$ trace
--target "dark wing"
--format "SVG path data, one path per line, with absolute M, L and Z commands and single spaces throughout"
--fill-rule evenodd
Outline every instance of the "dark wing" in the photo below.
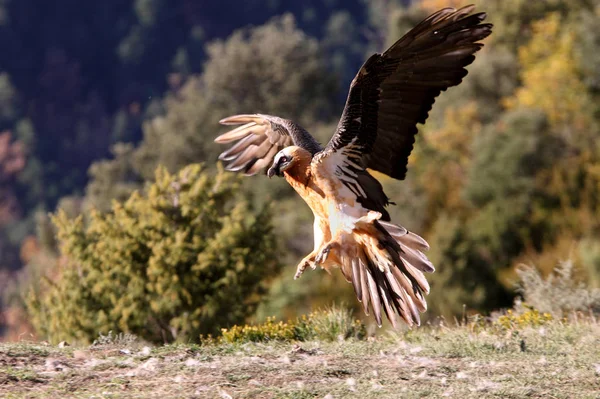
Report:
M 405 179 L 408 159 L 413 147 L 418 123 L 424 123 L 437 96 L 449 87 L 458 85 L 467 72 L 464 67 L 474 62 L 475 54 L 484 44 L 476 43 L 491 34 L 492 24 L 480 24 L 486 17 L 485 13 L 471 14 L 475 6 L 468 6 L 460 9 L 445 8 L 431 15 L 410 31 L 382 54 L 375 54 L 366 61 L 351 84 L 347 102 L 336 132 L 327 146 L 325 152 L 334 152 L 349 145 L 348 156 L 363 167 L 373 169 L 400 180 Z
M 242 171 L 247 175 L 253 175 L 271 164 L 275 155 L 282 149 L 288 146 L 294 145 L 305 148 L 314 155 L 323 149 L 318 142 L 304 129 L 291 121 L 270 115 L 252 114 L 254 115 L 237 115 L 222 119 L 220 123 L 224 125 L 243 125 L 217 137 L 214 141 L 221 144 L 236 142 L 232 147 L 222 153 L 218 158 L 226 163 L 226 170 L 233 171 Z

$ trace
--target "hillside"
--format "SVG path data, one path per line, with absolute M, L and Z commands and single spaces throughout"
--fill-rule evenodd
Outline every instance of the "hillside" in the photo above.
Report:
M 130 338 L 102 338 L 100 343 L 89 347 L 57 347 L 46 344 L 25 342 L 0 345 L 0 397 L 5 398 L 184 398 L 406 398 L 431 397 L 474 398 L 491 397 L 514 398 L 596 398 L 600 389 L 600 326 L 594 320 L 574 323 L 550 322 L 536 328 L 526 327 L 502 331 L 488 328 L 477 329 L 476 324 L 454 327 L 428 327 L 362 341 L 223 344 L 206 346 L 188 345 L 149 347 Z

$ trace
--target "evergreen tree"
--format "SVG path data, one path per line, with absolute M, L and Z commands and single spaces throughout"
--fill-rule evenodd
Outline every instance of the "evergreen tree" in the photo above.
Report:
M 108 214 L 92 211 L 87 224 L 81 216 L 70 220 L 62 210 L 53 216 L 62 258 L 59 276 L 38 293 L 31 292 L 28 302 L 32 323 L 40 334 L 54 342 L 65 339 L 91 342 L 99 333 L 116 332 L 130 332 L 152 342 L 197 341 L 200 334 L 218 333 L 220 328 L 242 323 L 253 313 L 271 277 L 279 268 L 268 208 L 253 212 L 239 191 L 237 177 L 220 171 L 214 176 L 203 171 L 199 165 L 191 165 L 172 176 L 163 167 L 156 171 L 156 181 L 142 194 L 135 191 L 125 203 L 115 202 Z

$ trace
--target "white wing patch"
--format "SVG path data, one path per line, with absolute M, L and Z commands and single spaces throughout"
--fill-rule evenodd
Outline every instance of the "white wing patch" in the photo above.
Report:
M 357 223 L 369 216 L 370 211 L 362 206 L 358 201 L 358 197 L 367 197 L 367 194 L 357 179 L 357 172 L 363 169 L 355 160 L 354 154 L 358 155 L 360 150 L 355 144 L 356 138 L 341 150 L 330 152 L 312 164 L 312 170 L 328 199 L 329 220 L 332 234 L 339 230 L 343 230 L 349 233 L 353 231 Z M 375 218 L 379 219 L 382 215 L 376 212 Z

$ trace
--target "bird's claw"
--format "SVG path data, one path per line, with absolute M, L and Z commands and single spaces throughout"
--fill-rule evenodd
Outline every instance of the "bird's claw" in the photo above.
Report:
M 325 262 L 331 250 L 331 245 L 328 245 L 322 249 L 319 253 L 315 259 L 315 263 L 320 264 Z
M 294 277 L 294 280 L 298 279 L 309 266 L 314 270 L 316 269 L 316 264 L 313 262 L 307 260 L 300 263 L 297 268 L 297 271 Z

